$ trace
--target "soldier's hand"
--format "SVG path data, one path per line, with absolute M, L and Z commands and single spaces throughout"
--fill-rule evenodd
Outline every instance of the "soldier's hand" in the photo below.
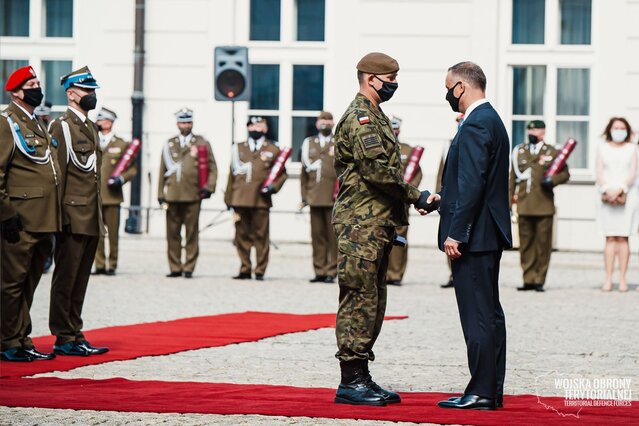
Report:
M 552 190 L 554 185 L 553 186 L 552 178 L 550 177 L 544 177 L 544 178 L 541 183 L 542 188 L 549 191 Z
M 432 194 L 426 190 L 421 192 L 421 194 L 418 200 L 414 205 L 415 207 L 421 215 L 425 215 L 439 208 L 439 203 L 441 198 L 438 193 Z
M 199 193 L 200 199 L 207 199 L 211 197 L 212 193 L 212 192 L 205 188 L 203 188 L 199 190 Z
M 121 187 L 122 187 L 125 182 L 123 177 L 122 176 L 118 176 L 114 178 L 110 178 L 107 182 L 108 187 L 112 189 L 117 189 Z
M 17 243 L 20 239 L 20 235 L 19 232 L 23 230 L 23 227 L 20 219 L 17 215 L 0 223 L 0 232 L 2 236 L 8 243 L 13 244 Z
M 275 193 L 276 191 L 274 186 L 272 185 L 268 185 L 268 186 L 261 190 L 261 194 L 264 196 L 268 197 Z

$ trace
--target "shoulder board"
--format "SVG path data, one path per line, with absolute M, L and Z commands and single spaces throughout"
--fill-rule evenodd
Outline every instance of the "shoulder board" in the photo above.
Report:
M 4 111 L 2 111 L 1 113 L 0 111 L 0 116 L 2 116 L 6 118 L 8 118 L 8 114 Z

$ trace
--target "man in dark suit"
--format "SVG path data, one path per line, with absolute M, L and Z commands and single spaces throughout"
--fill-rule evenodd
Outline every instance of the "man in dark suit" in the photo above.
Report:
M 508 190 L 510 144 L 506 130 L 498 114 L 485 98 L 486 77 L 480 67 L 472 62 L 462 62 L 449 68 L 445 84 L 448 91 L 446 97 L 453 111 L 464 113 L 465 117 L 451 145 L 443 173 L 441 193 L 430 195 L 428 202 L 440 205 L 439 247 L 451 259 L 454 285 L 467 352 L 471 379 L 463 395 L 439 403 L 439 407 L 463 409 L 494 409 L 503 405 L 503 387 L 505 371 L 506 335 L 504 315 L 499 299 L 498 285 L 500 261 L 503 249 L 511 246 L 511 239 Z

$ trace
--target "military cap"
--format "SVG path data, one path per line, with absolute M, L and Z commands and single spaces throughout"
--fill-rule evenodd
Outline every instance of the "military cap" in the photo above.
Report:
M 18 89 L 20 89 L 25 82 L 33 78 L 36 78 L 36 74 L 32 67 L 29 65 L 20 68 L 16 70 L 11 74 L 6 82 L 5 87 L 5 91 L 12 91 Z
M 103 107 L 98 113 L 96 117 L 96 121 L 101 120 L 108 120 L 113 122 L 117 119 L 117 115 L 115 112 Z
M 255 124 L 263 122 L 267 122 L 266 118 L 265 118 L 261 116 L 250 116 L 247 122 L 247 126 L 252 125 L 250 124 Z
M 61 85 L 63 85 L 65 91 L 72 87 L 78 87 L 88 89 L 97 89 L 100 87 L 87 66 L 81 68 L 61 77 Z
M 371 74 L 389 74 L 399 71 L 399 65 L 397 61 L 391 57 L 383 53 L 377 52 L 372 52 L 364 56 L 358 63 L 356 67 L 358 71 Z
M 333 120 L 333 115 L 329 112 L 325 111 L 321 111 L 318 117 L 318 120 L 322 119 L 327 120 Z
M 189 122 L 193 122 L 193 111 L 190 109 L 186 108 L 182 108 L 175 113 L 175 116 L 177 120 L 177 122 L 187 123 Z
M 391 126 L 394 129 L 400 129 L 402 123 L 402 119 L 396 116 L 390 116 Z
M 527 126 L 527 129 L 545 129 L 546 127 L 545 123 L 541 120 L 532 120 L 534 121 L 530 121 Z
M 52 104 L 50 102 L 46 102 L 44 103 L 46 104 L 37 106 L 34 110 L 34 115 L 37 116 L 46 116 L 51 115 L 52 110 L 51 108 Z

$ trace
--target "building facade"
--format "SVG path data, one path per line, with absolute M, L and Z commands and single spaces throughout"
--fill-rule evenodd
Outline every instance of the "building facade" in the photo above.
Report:
M 248 45 L 253 87 L 251 101 L 235 104 L 235 140 L 246 138 L 245 120 L 248 114 L 268 115 L 273 136 L 283 146 L 293 146 L 295 154 L 288 168 L 292 177 L 274 199 L 273 240 L 309 240 L 308 216 L 295 210 L 300 200 L 298 147 L 311 130 L 319 110 L 329 110 L 338 118 L 357 91 L 355 63 L 368 51 L 384 51 L 400 62 L 399 89 L 394 98 L 383 106 L 384 112 L 403 118 L 402 141 L 426 147 L 421 164 L 425 174 L 424 188 L 432 188 L 444 145 L 455 135 L 455 117 L 445 100 L 444 76 L 449 65 L 468 59 L 482 65 L 488 79 L 487 95 L 502 117 L 515 145 L 525 140 L 525 122 L 542 118 L 547 124 L 547 141 L 561 145 L 569 136 L 580 142 L 570 161 L 572 180 L 556 190 L 558 210 L 557 243 L 558 249 L 599 250 L 604 242 L 595 223 L 597 196 L 594 186 L 595 157 L 601 134 L 610 116 L 624 116 L 639 129 L 639 57 L 631 52 L 639 52 L 639 0 L 146 0 L 144 144 L 142 160 L 143 204 L 157 208 L 155 192 L 162 143 L 177 132 L 173 113 L 184 106 L 194 109 L 194 132 L 210 139 L 221 173 L 217 188 L 224 188 L 230 160 L 231 130 L 231 103 L 213 101 L 213 49 L 222 45 Z M 15 67 L 31 63 L 43 81 L 46 99 L 54 103 L 54 112 L 64 112 L 66 101 L 58 77 L 87 64 L 102 86 L 98 91 L 99 104 L 119 113 L 115 131 L 127 139 L 131 131 L 135 0 L 1 0 L 0 5 L 0 71 L 3 82 Z M 412 218 L 411 239 L 412 244 L 435 245 L 437 216 Z M 224 207 L 221 192 L 204 202 L 204 225 Z M 150 213 L 149 232 L 159 236 L 164 233 L 164 215 L 157 209 Z M 231 238 L 233 226 L 228 221 L 206 231 L 205 237 Z M 0 104 L 8 103 L 3 92 Z

